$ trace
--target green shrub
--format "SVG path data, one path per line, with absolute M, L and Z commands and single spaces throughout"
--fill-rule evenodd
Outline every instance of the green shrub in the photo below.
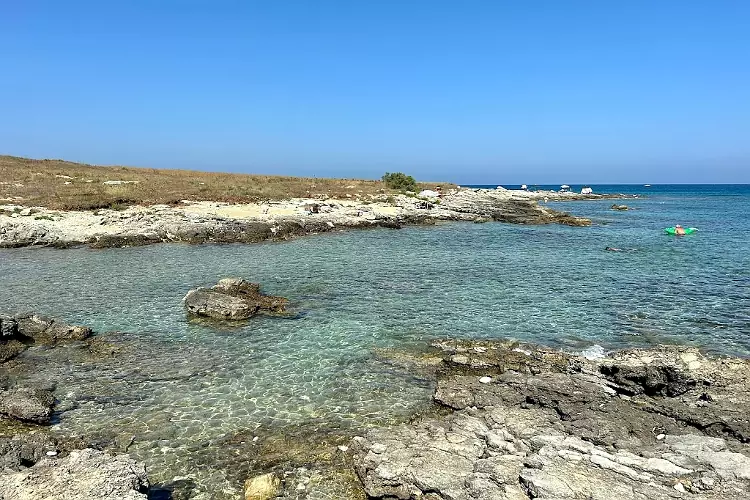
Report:
M 417 183 L 413 177 L 400 172 L 394 173 L 387 173 L 381 178 L 388 188 L 396 190 L 409 191 L 417 191 Z

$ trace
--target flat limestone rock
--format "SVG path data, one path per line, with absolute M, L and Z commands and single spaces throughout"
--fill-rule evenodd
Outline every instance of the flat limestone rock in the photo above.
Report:
M 221 280 L 215 285 L 209 288 L 199 288 L 189 291 L 183 300 L 187 313 L 192 315 L 224 320 L 242 320 L 247 319 L 261 312 L 281 313 L 285 310 L 288 300 L 282 297 L 268 296 L 261 293 L 259 284 L 253 283 L 237 278 L 226 278 Z
M 725 500 L 745 499 L 750 488 L 750 440 L 747 429 L 750 406 L 750 360 L 706 356 L 693 348 L 673 347 L 622 351 L 594 360 L 539 347 L 509 342 L 441 341 L 433 345 L 443 353 L 443 366 L 438 369 L 434 401 L 446 408 L 447 414 L 430 416 L 390 428 L 375 428 L 352 441 L 355 468 L 369 499 L 449 498 L 453 500 L 616 499 L 664 500 L 678 498 Z
M 76 500 L 87 499 L 126 500 L 146 500 L 149 485 L 145 467 L 126 456 L 112 456 L 107 453 L 91 449 L 70 452 L 69 456 L 60 459 L 54 458 L 43 459 L 24 471 L 0 474 L 0 498 L 18 500 Z

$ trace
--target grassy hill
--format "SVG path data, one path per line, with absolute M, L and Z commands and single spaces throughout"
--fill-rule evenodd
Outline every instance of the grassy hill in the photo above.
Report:
M 89 165 L 59 160 L 39 160 L 0 155 L 0 204 L 10 203 L 64 210 L 90 210 L 102 208 L 117 208 L 130 205 L 179 204 L 181 200 L 205 200 L 241 203 L 286 199 L 296 197 L 367 198 L 374 195 L 393 194 L 381 181 L 350 179 L 334 179 L 207 172 L 184 170 Z M 438 184 L 420 184 L 420 189 L 434 189 Z M 445 190 L 451 184 L 440 184 Z

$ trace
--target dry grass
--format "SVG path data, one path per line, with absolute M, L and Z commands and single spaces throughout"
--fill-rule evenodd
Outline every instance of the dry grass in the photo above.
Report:
M 349 179 L 326 179 L 295 177 L 204 172 L 197 171 L 89 165 L 58 160 L 36 160 L 10 156 L 0 156 L 0 204 L 10 203 L 64 210 L 92 210 L 102 208 L 121 208 L 129 205 L 178 204 L 183 200 L 202 200 L 240 203 L 287 199 L 297 197 L 367 198 L 371 196 L 393 194 L 381 181 Z M 107 185 L 104 181 L 137 181 L 129 184 Z M 438 184 L 419 184 L 421 189 L 434 189 Z M 450 184 L 439 184 L 443 189 L 451 188 Z

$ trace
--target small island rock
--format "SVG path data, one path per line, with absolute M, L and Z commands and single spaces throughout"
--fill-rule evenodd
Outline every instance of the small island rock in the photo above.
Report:
M 282 297 L 268 296 L 261 293 L 259 284 L 253 283 L 237 278 L 226 278 L 221 280 L 215 285 L 209 288 L 199 288 L 189 291 L 183 300 L 188 314 L 216 319 L 235 320 L 247 319 L 263 311 L 277 313 L 285 311 L 288 300 Z

